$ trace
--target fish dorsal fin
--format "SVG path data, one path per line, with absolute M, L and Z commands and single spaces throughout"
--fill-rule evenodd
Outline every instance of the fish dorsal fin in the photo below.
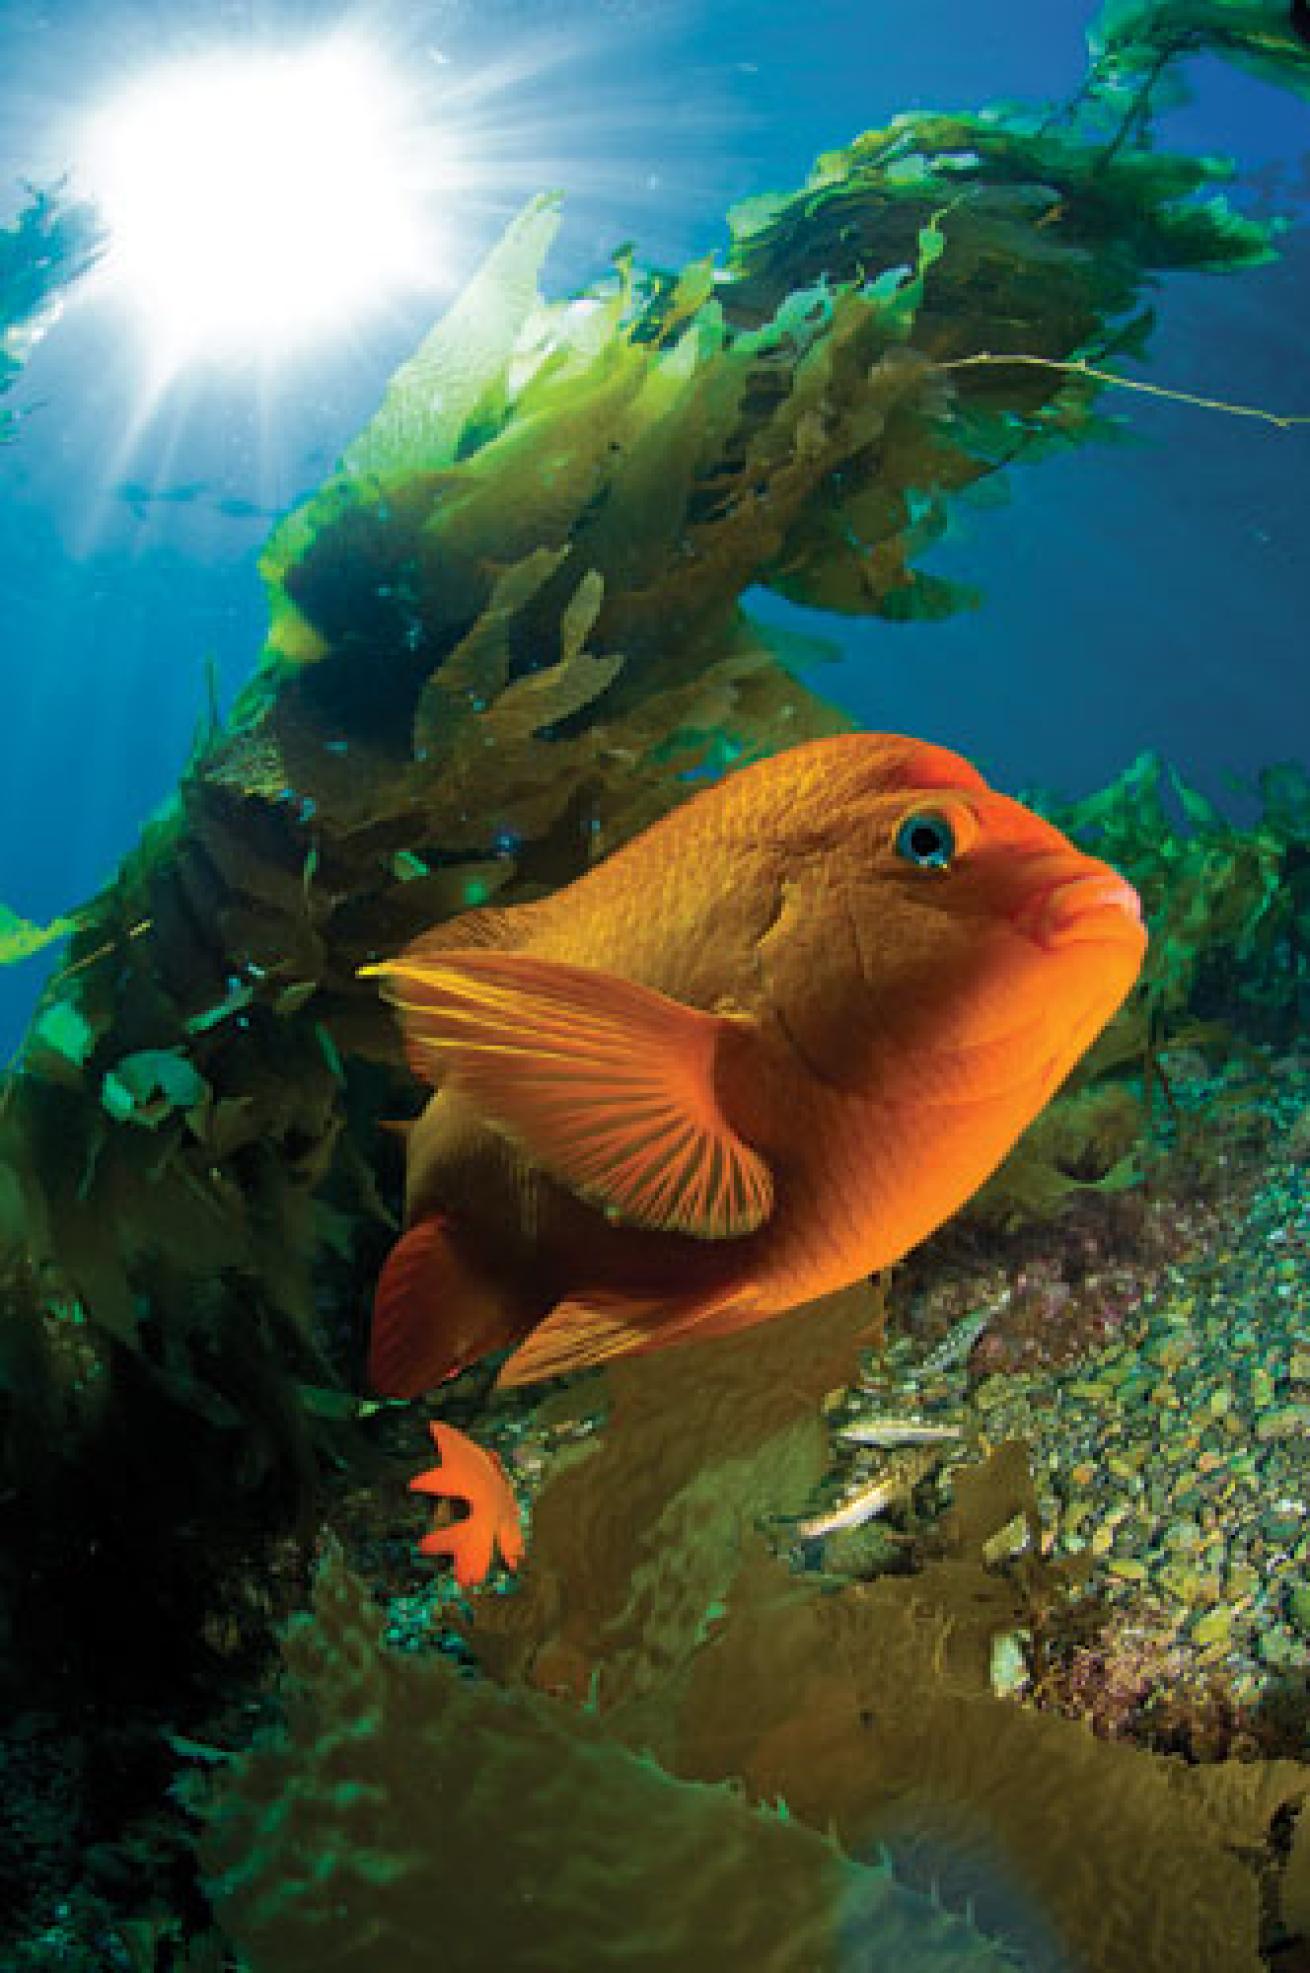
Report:
M 645 1300 L 601 1292 L 573 1297 L 557 1305 L 508 1359 L 497 1377 L 497 1387 L 515 1387 L 594 1367 L 619 1356 L 653 1352 L 672 1342 L 729 1333 L 762 1319 L 766 1313 L 748 1286 L 734 1285 L 705 1295 Z
M 722 1042 L 741 1024 L 688 1007 L 652 990 L 600 971 L 515 952 L 449 952 L 418 960 L 410 954 L 362 971 L 380 976 L 402 1016 L 410 1059 L 429 1080 L 450 1080 L 486 1119 L 514 1140 L 536 1164 L 587 1199 L 640 1226 L 708 1238 L 740 1237 L 760 1227 L 772 1210 L 773 1182 L 767 1162 L 740 1137 L 721 1108 L 714 1078 Z

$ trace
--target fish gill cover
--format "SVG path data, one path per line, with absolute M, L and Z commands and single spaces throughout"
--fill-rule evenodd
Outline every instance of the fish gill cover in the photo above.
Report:
M 846 723 L 789 672 L 786 647 L 742 608 L 752 584 L 823 609 L 904 620 L 977 602 L 916 565 L 965 488 L 1109 428 L 1106 371 L 1147 351 L 1152 284 L 1173 270 L 1234 271 L 1271 257 L 1279 228 L 1224 201 L 1225 163 L 1157 150 L 1151 116 L 1201 49 L 1310 93 L 1310 54 L 1277 9 L 1236 0 L 1106 8 L 1083 85 L 1066 105 L 906 114 L 821 158 L 805 188 L 738 207 L 724 264 L 653 271 L 627 255 L 587 294 L 548 303 L 538 287 L 559 211 L 549 195 L 528 206 L 408 364 L 325 485 L 268 542 L 269 640 L 230 720 L 202 732 L 172 805 L 87 906 L 0 1097 L 5 1578 L 20 1688 L 43 1692 L 46 1658 L 100 1704 L 184 1723 L 209 1717 L 264 1650 L 270 1616 L 300 1592 L 276 1539 L 310 1532 L 361 1476 L 392 1484 L 394 1421 L 358 1417 L 363 1308 L 398 1219 L 399 1161 L 377 1124 L 413 1107 L 395 1030 L 357 967 L 472 904 L 527 901 L 570 880 L 715 774 Z M 856 1300 L 767 1339 L 711 1345 L 725 1392 L 693 1361 L 608 1372 L 613 1415 L 599 1444 L 543 1488 L 522 1594 L 489 1602 L 471 1638 L 493 1692 L 391 1657 L 344 1562 L 329 1559 L 291 1662 L 305 1693 L 285 1738 L 237 1760 L 214 1796 L 204 1854 L 218 1913 L 256 1970 L 319 1957 L 342 1862 L 350 1887 L 341 1963 L 390 1969 L 427 1952 L 444 1899 L 488 1844 L 454 1839 L 463 1793 L 486 1789 L 542 1900 L 531 1944 L 470 1906 L 441 1963 L 559 1966 L 596 1916 L 586 1855 L 555 1847 L 556 1898 L 510 1803 L 538 1775 L 631 1817 L 635 1888 L 604 1923 L 632 1922 L 635 1964 L 698 1964 L 688 1941 L 639 1942 L 672 1893 L 641 1857 L 725 1842 L 725 1897 L 748 1902 L 759 1873 L 793 1872 L 791 1965 L 865 1965 L 913 1922 L 924 1966 L 941 1963 L 940 1940 L 982 1964 L 1259 1967 L 1255 1855 L 1307 1773 L 1282 1762 L 1192 1779 L 993 1698 L 981 1659 L 1068 1588 L 1052 1565 L 998 1574 L 977 1531 L 957 1530 L 931 1571 L 841 1589 L 789 1572 L 751 1531 L 760 1514 L 794 1515 L 825 1465 L 820 1400 L 853 1376 L 868 1306 Z M 1152 915 L 1152 954 L 1135 998 L 974 1209 L 981 1225 L 1014 1225 L 1139 1176 L 1168 1042 L 1288 1038 L 1303 1018 L 1310 930 L 1310 787 L 1296 768 L 1269 771 L 1260 821 L 1239 830 L 1148 759 L 1058 821 L 1133 878 Z M 421 1731 L 443 1784 L 411 1825 L 396 1808 Z M 896 1904 L 878 1857 L 899 1831 L 917 1904 Z M 1002 1528 L 1027 1496 L 1014 1468 L 1002 1488 Z M 700 1792 L 730 1776 L 757 1807 Z

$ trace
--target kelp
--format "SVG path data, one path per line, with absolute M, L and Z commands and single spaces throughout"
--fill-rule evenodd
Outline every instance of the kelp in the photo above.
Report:
M 216 1633 L 255 1649 L 269 1614 L 251 1596 L 278 1533 L 312 1528 L 316 1474 L 370 1457 L 354 1418 L 369 1293 L 400 1216 L 400 1155 L 389 1122 L 418 1107 L 391 1021 L 356 971 L 469 905 L 527 900 L 574 878 L 709 777 L 845 721 L 794 676 L 795 650 L 743 610 L 753 584 L 827 610 L 905 620 L 970 604 L 920 564 L 959 497 L 1107 428 L 1096 371 L 1145 356 L 1153 284 L 1171 270 L 1239 270 L 1269 257 L 1279 229 L 1223 203 L 1224 164 L 1157 151 L 1149 118 L 1191 52 L 1211 45 L 1301 85 L 1301 56 L 1249 6 L 1199 0 L 1180 36 L 1178 6 L 1109 12 L 1086 84 L 1067 105 L 909 114 L 822 158 L 805 188 L 737 209 L 725 261 L 666 273 L 619 256 L 609 277 L 565 301 L 538 292 L 557 202 L 534 200 L 409 363 L 320 491 L 275 529 L 262 559 L 271 619 L 263 656 L 229 719 L 203 733 L 173 801 L 76 923 L 0 1099 L 0 1434 L 5 1602 L 25 1704 L 53 1665 L 109 1714 L 215 1681 Z M 1258 1763 L 1201 1777 L 995 1697 L 992 1648 L 1032 1637 L 1078 1581 L 1048 1557 L 1020 1451 L 954 1472 L 952 1518 L 928 1476 L 893 1547 L 899 1572 L 863 1582 L 814 1565 L 795 1537 L 829 1461 L 823 1408 L 879 1329 L 881 1305 L 861 1291 L 789 1322 L 606 1372 L 607 1418 L 597 1439 L 541 1489 L 520 1588 L 479 1602 L 467 1640 L 478 1676 L 388 1655 L 361 1589 L 334 1559 L 288 1649 L 295 1686 L 287 1732 L 234 1757 L 203 1814 L 212 1896 L 252 1964 L 459 1965 L 668 1964 L 857 1965 L 1256 1969 L 1259 1859 L 1307 1785 L 1304 1770 Z M 1258 825 L 1233 827 L 1146 763 L 1094 802 L 1051 810 L 1140 884 L 1156 931 L 1144 988 L 1042 1127 L 1020 1214 L 1130 1174 L 1140 1072 L 1161 1030 L 1209 1014 L 1286 1026 L 1305 983 L 1308 788 L 1292 769 L 1268 775 Z M 1303 1839 L 1287 1910 L 1303 1911 Z
M 14 224 L 0 229 L 0 394 L 9 388 L 33 345 L 39 340 L 58 310 L 62 291 L 84 274 L 103 250 L 104 236 L 98 216 L 88 204 L 68 200 L 60 186 L 28 189 L 29 195 Z M 0 410 L 0 444 L 13 437 L 13 419 Z
M 19 963 L 54 943 L 70 935 L 75 928 L 75 919 L 69 916 L 60 916 L 44 924 L 23 918 L 4 905 L 0 905 L 0 965 Z
M 382 408 L 319 496 L 276 531 L 263 562 L 273 610 L 266 665 L 323 659 L 362 625 L 338 576 L 342 554 L 393 557 L 404 577 L 379 586 L 368 612 L 375 664 L 485 602 L 485 583 L 464 587 L 474 541 L 494 538 L 498 560 L 564 549 L 561 584 L 595 571 L 605 586 L 601 632 L 638 662 L 654 638 L 686 633 L 698 601 L 718 612 L 752 580 L 819 608 L 896 617 L 941 615 L 974 601 L 914 565 L 945 525 L 948 497 L 1011 462 L 1095 434 L 1094 384 L 1057 366 L 1139 349 L 1150 318 L 1141 311 L 1144 281 L 1157 269 L 1238 267 L 1269 257 L 1275 229 L 1201 195 L 1227 173 L 1222 164 L 1131 148 L 1106 161 L 1086 137 L 982 114 L 909 115 L 823 159 L 803 193 L 737 209 L 725 269 L 715 278 L 635 277 L 628 263 L 591 295 L 549 307 L 532 296 L 554 206 L 540 201 L 514 223 L 454 315 L 395 378 Z M 502 329 L 455 380 L 459 324 L 503 294 Z M 1003 364 L 1004 353 L 1053 360 L 1050 371 Z M 676 572 L 678 609 L 671 622 L 664 606 Z M 402 464 L 397 433 L 416 437 Z
M 558 201 L 532 201 L 408 364 L 320 491 L 276 527 L 262 558 L 271 616 L 263 657 L 228 720 L 203 733 L 173 801 L 77 921 L 0 1098 L 0 1191 L 17 1201 L 6 1259 L 44 1331 L 76 1330 L 124 1391 L 123 1355 L 136 1353 L 176 1398 L 226 1420 L 233 1471 L 241 1470 L 241 1411 L 213 1399 L 246 1368 L 271 1387 L 348 1388 L 358 1378 L 368 1293 L 399 1216 L 399 1149 L 377 1126 L 418 1106 L 390 1018 L 356 971 L 444 917 L 491 899 L 517 903 L 571 880 L 709 777 L 846 722 L 793 675 L 794 651 L 747 615 L 740 599 L 757 583 L 819 607 L 891 619 L 938 614 L 967 602 L 918 564 L 961 492 L 1102 428 L 1097 382 L 1076 365 L 1141 356 L 1150 286 L 1169 269 L 1240 269 L 1270 255 L 1277 228 L 1239 215 L 1213 194 L 1223 166 L 1154 149 L 1145 117 L 1111 135 L 1094 77 L 1084 100 L 1055 110 L 912 113 L 821 159 L 807 187 L 736 211 L 726 261 L 665 275 L 623 255 L 587 293 L 549 302 L 538 291 Z M 1285 905 L 1274 899 L 1232 950 L 1261 964 Z M 1271 853 L 1241 837 L 1221 845 L 1240 889 Z M 1162 934 L 1160 951 L 1210 934 L 1187 922 Z M 68 1388 L 67 1458 L 77 1461 L 76 1385 Z M 16 1379 L 10 1406 L 46 1402 Z
M 353 1973 L 552 1972 L 559 1967 L 685 1969 L 687 1973 L 822 1973 L 856 1965 L 894 1965 L 908 1973 L 1005 1973 L 1015 1962 L 973 1923 L 900 1884 L 880 1856 L 854 1861 L 829 1837 L 770 1807 L 751 1806 L 732 1790 L 680 1781 L 613 1740 L 588 1713 L 461 1677 L 444 1658 L 405 1662 L 381 1648 L 379 1619 L 359 1581 L 333 1552 L 318 1572 L 312 1614 L 285 1641 L 291 1731 L 244 1755 L 207 1815 L 202 1855 L 217 1906 L 251 1973 L 292 1973 L 330 1962 Z
M 1051 1218 L 1075 1195 L 1089 1191 L 1107 1193 L 1131 1187 L 1142 1180 L 1141 1149 L 1146 1122 L 1144 1101 L 1136 1090 L 1118 1076 L 1096 1080 L 1094 1062 L 1065 1094 L 1047 1107 L 998 1170 L 967 1205 L 968 1224 L 1012 1230 L 1022 1224 Z
M 610 1401 L 605 1430 L 541 1490 L 521 1590 L 479 1598 L 467 1636 L 481 1675 L 462 1680 L 445 1658 L 407 1659 L 384 1648 L 363 1586 L 331 1552 L 320 1573 L 313 1612 L 289 1636 L 288 1721 L 194 1792 L 215 1909 L 256 1969 L 297 1967 L 324 1952 L 359 1970 L 420 1964 L 528 1968 L 576 1961 L 575 1925 L 592 1925 L 587 1964 L 684 1965 L 868 1966 L 1003 1965 L 1036 1973 L 1258 1972 L 1259 1879 L 1275 1820 L 1307 1794 L 1310 1770 L 1291 1762 L 1224 1764 L 1199 1774 L 993 1695 L 991 1647 L 1078 1590 L 1077 1565 L 1049 1560 L 1022 1448 L 1011 1444 L 954 1474 L 954 1505 L 909 1570 L 864 1582 L 788 1568 L 785 1523 L 811 1491 L 823 1434 L 817 1399 L 826 1378 L 848 1373 L 876 1307 L 850 1294 L 801 1319 L 603 1373 Z
M 1152 937 L 1134 1007 L 1135 1019 L 1159 1028 L 1224 1012 L 1252 1031 L 1289 1039 L 1303 1019 L 1310 980 L 1310 775 L 1292 761 L 1263 769 L 1253 791 L 1261 810 L 1252 824 L 1239 825 L 1148 750 L 1099 793 L 1069 804 L 1037 793 L 1034 801 L 1076 839 L 1129 875 L 1142 897 Z
M 1287 1046 L 1303 1031 L 1310 991 L 1310 775 L 1294 761 L 1262 769 L 1253 790 L 1260 812 L 1250 825 L 1234 822 L 1152 751 L 1145 751 L 1105 788 L 1074 802 L 1031 788 L 1024 798 L 1078 842 L 1128 875 L 1142 898 L 1150 939 L 1140 980 L 1123 1010 L 1074 1071 L 1062 1094 L 1036 1120 L 1004 1163 L 964 1210 L 964 1220 L 977 1226 L 1010 1228 L 1054 1215 L 1077 1193 L 1118 1191 L 1137 1184 L 1145 1173 L 1147 1136 L 1156 1110 L 1171 1116 L 1168 1077 L 1160 1062 L 1170 1047 L 1200 1039 L 1210 1052 L 1238 1036 Z
M 1108 106 L 1123 89 L 1139 90 L 1168 72 L 1176 89 L 1174 72 L 1181 57 L 1204 52 L 1215 55 L 1267 82 L 1310 97 L 1310 47 L 1293 25 L 1294 9 L 1269 0 L 1107 0 L 1089 30 L 1091 92 Z

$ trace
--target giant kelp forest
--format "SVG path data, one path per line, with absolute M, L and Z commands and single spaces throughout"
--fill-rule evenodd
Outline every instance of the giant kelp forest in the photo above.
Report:
M 1225 199 L 1223 162 L 1159 149 L 1152 120 L 1205 52 L 1310 95 L 1310 52 L 1279 8 L 1244 0 L 1143 0 L 1100 15 L 1083 85 L 1069 103 L 905 115 L 820 158 L 806 186 L 735 210 L 725 253 L 671 274 L 624 253 L 585 296 L 542 299 L 558 202 L 543 196 L 518 215 L 318 491 L 267 542 L 268 641 L 230 717 L 206 722 L 173 802 L 85 907 L 0 1095 L 4 1682 L 20 1727 L 5 1748 L 14 1825 L 0 1847 L 6 1902 L 53 1910 L 76 1843 L 101 1957 L 18 1939 L 15 1966 L 463 1968 L 1085 1968 L 1234 1973 L 1310 1963 L 1310 1862 L 1304 1703 L 1262 1741 L 1090 1733 L 1076 1708 L 998 1697 L 997 1642 L 1018 1637 L 1032 1657 L 1089 1616 L 1088 1559 L 1051 1541 L 1022 1444 L 989 1443 L 897 1543 L 805 1567 L 780 1533 L 811 1505 L 832 1459 L 828 1416 L 908 1305 L 894 1279 L 753 1334 L 494 1402 L 474 1371 L 441 1404 L 483 1435 L 554 1433 L 551 1456 L 518 1472 L 532 1520 L 525 1572 L 419 1637 L 397 1637 L 378 1596 L 409 1526 L 402 1479 L 422 1457 L 422 1409 L 371 1405 L 360 1377 L 371 1287 L 398 1226 L 402 1153 L 389 1124 L 418 1108 L 390 1015 L 357 969 L 470 903 L 523 901 L 567 882 L 714 774 L 845 723 L 797 674 L 798 651 L 742 606 L 754 585 L 832 613 L 906 621 L 974 604 L 920 564 L 971 488 L 1103 433 L 1126 408 L 1112 375 L 1150 381 L 1151 293 L 1175 270 L 1237 275 L 1276 252 L 1278 226 Z M 1302 1033 L 1310 984 L 1310 781 L 1293 766 L 1266 771 L 1258 822 L 1238 828 L 1148 757 L 1057 820 L 1132 875 L 1151 913 L 1152 952 L 1134 1000 L 972 1210 L 910 1267 L 916 1293 L 958 1258 L 1169 1184 L 1215 1177 L 1173 1087 L 1178 1060 L 1267 1059 Z M 28 310 L 16 272 L 0 289 L 13 321 Z

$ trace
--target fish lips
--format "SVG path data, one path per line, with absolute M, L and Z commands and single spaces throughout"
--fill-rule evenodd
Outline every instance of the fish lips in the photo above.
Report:
M 1046 951 L 1082 944 L 1117 945 L 1131 948 L 1140 958 L 1147 941 L 1139 896 L 1133 886 L 1107 866 L 1090 865 L 1084 860 L 1074 867 L 1065 862 L 1031 890 L 1011 915 L 1012 926 Z

